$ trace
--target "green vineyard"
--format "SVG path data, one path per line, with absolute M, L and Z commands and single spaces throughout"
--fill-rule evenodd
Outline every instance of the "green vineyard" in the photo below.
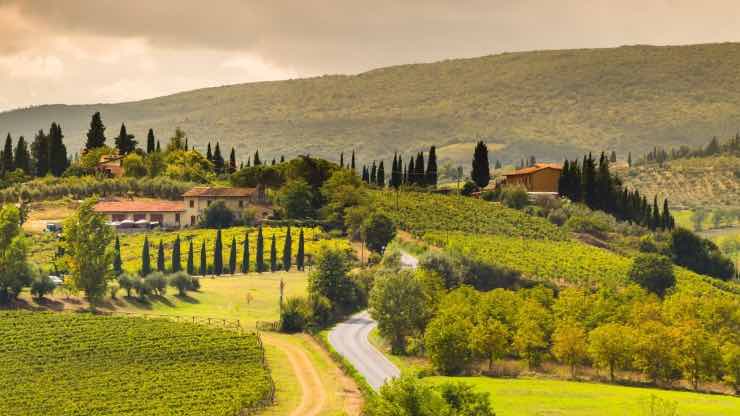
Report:
M 519 211 L 503 207 L 497 204 L 474 198 L 446 195 L 411 192 L 373 192 L 373 201 L 376 207 L 382 210 L 394 220 L 401 228 L 418 236 L 430 231 L 438 231 L 461 232 L 473 234 L 497 234 L 514 237 L 523 237 L 534 239 L 562 241 L 567 239 L 566 233 L 543 218 L 531 216 Z
M 7 416 L 61 415 L 237 415 L 244 410 L 258 407 L 271 399 L 272 384 L 269 372 L 263 362 L 263 350 L 257 336 L 192 324 L 180 324 L 168 321 L 126 317 L 109 317 L 84 314 L 62 314 L 19 312 L 0 312 L 0 333 L 3 340 L 0 344 L 0 383 L 3 387 L 3 398 L 0 402 L 0 414 Z

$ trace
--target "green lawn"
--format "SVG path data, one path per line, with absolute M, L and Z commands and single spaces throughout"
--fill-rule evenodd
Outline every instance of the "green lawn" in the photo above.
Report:
M 740 414 L 740 398 L 727 396 L 610 385 L 564 381 L 531 379 L 500 379 L 481 377 L 432 377 L 425 379 L 432 383 L 439 383 L 447 381 L 462 381 L 474 384 L 477 390 L 490 393 L 491 401 L 497 416 L 533 416 L 552 415 L 585 416 L 597 415 L 606 416 L 660 415 L 668 413 L 649 413 L 648 408 L 652 396 L 676 405 L 676 416 L 727 416 Z

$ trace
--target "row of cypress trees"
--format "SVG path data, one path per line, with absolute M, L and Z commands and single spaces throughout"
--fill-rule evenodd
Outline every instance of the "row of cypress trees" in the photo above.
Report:
M 213 256 L 212 269 L 208 269 L 207 251 L 205 241 L 201 243 L 199 267 L 196 273 L 194 245 L 191 239 L 187 253 L 186 272 L 191 275 L 205 275 L 211 273 L 216 275 L 242 273 L 249 273 L 251 264 L 249 238 L 248 232 L 242 243 L 242 257 L 237 270 L 237 240 L 233 236 L 229 252 L 228 263 L 224 264 L 222 234 L 220 228 L 217 232 L 212 255 Z M 255 271 L 259 273 L 267 271 L 290 270 L 294 256 L 292 254 L 292 234 L 289 226 L 286 234 L 283 247 L 282 259 L 278 258 L 275 233 L 272 235 L 270 247 L 270 262 L 268 266 L 264 261 L 264 237 L 261 225 L 257 233 Z M 157 251 L 156 262 L 156 270 L 163 272 L 169 271 L 174 272 L 183 271 L 181 257 L 181 238 L 177 236 L 172 247 L 171 263 L 169 269 L 166 263 L 164 243 L 160 240 Z M 151 263 L 150 244 L 146 235 L 142 250 L 140 275 L 145 276 L 154 270 Z M 295 266 L 297 270 L 303 270 L 305 262 L 305 248 L 304 231 L 300 228 L 297 251 L 295 257 Z M 114 247 L 113 267 L 115 272 L 118 276 L 123 272 L 121 254 L 120 242 L 117 236 Z
M 19 170 L 25 174 L 42 177 L 51 174 L 58 177 L 62 175 L 69 165 L 66 147 L 63 140 L 64 136 L 60 125 L 53 122 L 47 135 L 42 129 L 36 135 L 30 147 L 23 136 L 20 136 L 14 147 L 12 137 L 8 133 L 3 147 L 0 151 L 0 177 L 4 177 L 6 173 Z
M 436 147 L 431 145 L 426 162 L 424 152 L 419 152 L 416 156 L 412 156 L 404 166 L 402 156 L 395 153 L 393 158 L 391 171 L 388 180 L 388 186 L 395 188 L 405 185 L 410 186 L 436 186 L 438 179 L 438 172 L 436 152 Z M 381 187 L 386 187 L 386 176 L 384 162 L 381 160 L 377 166 L 375 160 L 370 167 L 363 165 L 362 170 L 362 178 L 366 183 Z M 343 155 L 341 155 L 340 163 L 343 167 Z M 352 157 L 352 164 L 354 167 L 354 151 Z

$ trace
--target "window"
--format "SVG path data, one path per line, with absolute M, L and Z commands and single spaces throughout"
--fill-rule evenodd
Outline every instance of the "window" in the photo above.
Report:
M 244 206 L 244 202 L 245 201 L 241 200 L 239 202 L 239 208 L 243 208 Z
M 177 213 L 175 215 L 175 222 L 179 224 L 180 222 L 180 215 L 181 214 Z
M 113 214 L 112 217 L 112 221 L 118 222 L 122 221 L 126 219 L 126 215 L 124 214 Z
M 146 214 L 140 214 L 138 213 L 133 215 L 133 219 L 134 221 L 145 220 L 146 218 Z
M 190 208 L 194 208 L 194 200 L 190 199 L 192 200 L 189 200 L 189 206 Z
M 191 226 L 195 226 L 196 222 L 196 218 L 195 216 L 191 216 L 190 223 Z
M 210 206 L 212 201 L 211 200 L 207 200 L 207 206 Z

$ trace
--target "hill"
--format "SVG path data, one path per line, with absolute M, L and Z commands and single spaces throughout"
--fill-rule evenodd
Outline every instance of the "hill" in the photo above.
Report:
M 258 148 L 267 159 L 283 154 L 287 157 L 301 153 L 336 158 L 339 152 L 356 148 L 361 158 L 391 158 L 394 151 L 408 152 L 425 149 L 433 143 L 440 146 L 471 143 L 480 137 L 497 147 L 492 157 L 509 162 L 531 154 L 539 158 L 560 160 L 566 155 L 574 157 L 595 149 L 616 149 L 621 157 L 628 151 L 639 154 L 657 145 L 670 146 L 703 144 L 709 137 L 733 135 L 740 126 L 740 43 L 666 47 L 628 46 L 620 48 L 523 52 L 383 68 L 352 76 L 336 75 L 305 79 L 243 84 L 191 91 L 142 101 L 99 105 L 51 105 L 0 113 L 0 132 L 30 136 L 40 128 L 47 128 L 53 119 L 63 125 L 69 149 L 78 150 L 93 111 L 102 111 L 111 138 L 124 120 L 141 143 L 150 126 L 162 140 L 179 125 L 201 146 L 217 137 L 225 147 L 236 146 L 241 159 Z M 469 156 L 456 160 L 468 164 Z

